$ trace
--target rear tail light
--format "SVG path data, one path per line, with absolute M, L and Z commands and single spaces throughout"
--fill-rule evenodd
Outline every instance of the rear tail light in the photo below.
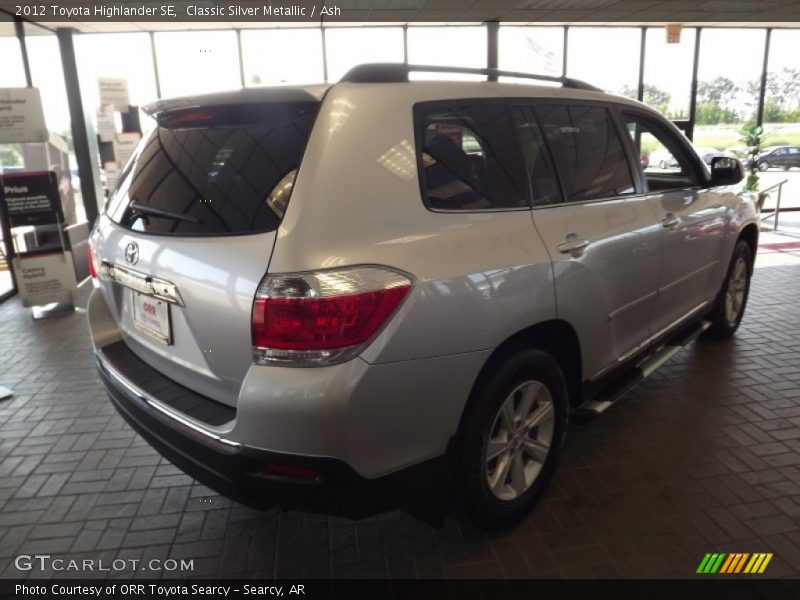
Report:
M 87 246 L 87 253 L 89 273 L 92 279 L 97 278 L 97 271 L 95 263 L 95 259 L 93 250 L 91 240 L 89 240 Z
M 258 288 L 252 313 L 252 342 L 255 362 L 259 364 L 284 364 L 290 366 L 312 366 L 339 363 L 353 358 L 377 335 L 410 291 L 412 280 L 408 275 L 383 267 L 367 266 L 302 273 L 267 275 Z

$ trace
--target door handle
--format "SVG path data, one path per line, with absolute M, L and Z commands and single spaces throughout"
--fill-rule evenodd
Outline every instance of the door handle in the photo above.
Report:
M 681 222 L 679 218 L 672 213 L 668 212 L 665 216 L 661 223 L 662 227 L 666 229 L 673 229 L 678 226 Z
M 583 239 L 579 239 L 577 235 L 573 233 L 569 233 L 565 238 L 557 247 L 559 251 L 564 254 L 572 254 L 575 256 L 580 256 L 585 248 L 589 246 L 589 240 Z

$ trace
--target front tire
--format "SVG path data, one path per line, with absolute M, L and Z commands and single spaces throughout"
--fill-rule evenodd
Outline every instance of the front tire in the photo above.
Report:
M 555 467 L 566 430 L 568 407 L 567 387 L 559 365 L 551 356 L 539 350 L 519 347 L 505 352 L 490 368 L 488 375 L 479 382 L 470 399 L 460 429 L 454 489 L 454 501 L 459 514 L 468 521 L 481 529 L 494 530 L 512 526 L 527 514 L 547 484 Z
M 766 162 L 760 161 L 757 165 L 758 169 L 763 172 L 767 171 L 769 166 Z
M 749 245 L 743 240 L 739 240 L 736 244 L 727 274 L 711 315 L 712 326 L 708 330 L 709 337 L 719 339 L 731 336 L 738 328 L 743 317 L 748 297 L 753 264 L 753 257 Z

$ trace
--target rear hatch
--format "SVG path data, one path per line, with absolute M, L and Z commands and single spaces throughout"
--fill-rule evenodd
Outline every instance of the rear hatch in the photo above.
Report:
M 272 89 L 167 101 L 149 107 L 159 125 L 144 139 L 126 167 L 93 240 L 94 259 L 99 268 L 98 282 L 130 349 L 145 362 L 168 377 L 201 394 L 234 407 L 244 375 L 252 363 L 251 314 L 256 290 L 267 269 L 278 228 L 319 107 L 319 100 L 302 89 Z

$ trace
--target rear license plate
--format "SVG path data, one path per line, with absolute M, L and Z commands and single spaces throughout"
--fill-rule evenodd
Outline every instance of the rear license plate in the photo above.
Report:
M 165 344 L 172 344 L 172 339 L 169 304 L 160 300 L 144 294 L 133 292 L 133 322 L 136 329 Z

